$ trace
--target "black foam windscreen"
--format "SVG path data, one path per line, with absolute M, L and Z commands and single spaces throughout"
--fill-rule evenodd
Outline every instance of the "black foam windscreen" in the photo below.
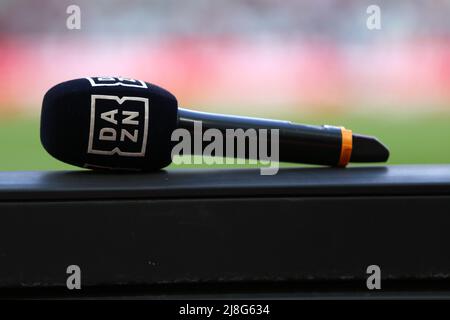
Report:
M 177 113 L 178 107 L 176 98 L 169 92 L 155 85 L 137 80 L 119 77 L 90 77 L 72 80 L 58 84 L 52 88 L 45 94 L 42 107 L 41 122 L 41 141 L 45 149 L 57 159 L 70 164 L 87 168 L 126 169 L 149 171 L 160 169 L 170 164 L 172 147 L 171 136 L 177 125 Z

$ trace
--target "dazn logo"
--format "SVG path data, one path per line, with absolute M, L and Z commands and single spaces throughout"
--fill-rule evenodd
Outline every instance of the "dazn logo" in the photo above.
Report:
M 144 157 L 146 150 L 148 131 L 149 99 L 142 97 L 133 97 L 127 96 L 121 97 L 110 95 L 91 95 L 91 110 L 89 140 L 87 152 L 91 154 L 106 155 L 114 155 L 130 157 Z

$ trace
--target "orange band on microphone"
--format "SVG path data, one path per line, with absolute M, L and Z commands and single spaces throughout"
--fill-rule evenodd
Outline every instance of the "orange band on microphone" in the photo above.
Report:
M 345 127 L 341 127 L 341 133 L 342 139 L 340 156 L 338 164 L 339 167 L 345 167 L 349 162 L 351 157 L 352 149 L 352 131 L 344 128 Z

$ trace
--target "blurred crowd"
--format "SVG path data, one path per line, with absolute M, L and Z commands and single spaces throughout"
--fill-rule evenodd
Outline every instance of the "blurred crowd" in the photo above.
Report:
M 308 1 L 292 0 L 185 0 L 127 0 L 72 0 L 0 0 L 0 66 L 3 76 L 0 80 L 0 111 L 35 111 L 39 109 L 41 97 L 47 88 L 59 82 L 75 77 L 118 75 L 140 78 L 166 86 L 178 96 L 182 104 L 194 104 L 204 108 L 256 108 L 257 114 L 279 110 L 321 111 L 326 110 L 386 110 L 390 112 L 408 110 L 450 110 L 450 1 L 401 0 L 397 1 L 333 0 Z M 74 3 L 81 8 L 81 30 L 66 29 L 66 8 Z M 381 12 L 381 30 L 369 30 L 366 26 L 368 5 L 379 5 Z
M 189 0 L 185 1 L 173 0 L 50 0 L 1 0 L 0 5 L 0 32 L 4 34 L 32 34 L 39 33 L 48 35 L 65 32 L 63 23 L 67 16 L 64 9 L 71 4 L 76 4 L 82 9 L 83 19 L 83 28 L 88 29 L 89 35 L 116 36 L 120 34 L 145 35 L 156 38 L 177 36 L 244 37 L 279 37 L 318 38 L 341 42 L 354 42 L 370 38 L 364 27 L 366 19 L 365 11 L 368 6 L 374 4 L 382 9 L 384 32 L 390 36 L 413 37 L 425 36 L 429 37 L 446 36 L 450 35 L 450 1 L 442 0 L 427 1 L 419 0 L 399 0 L 395 1 L 383 0 L 322 0 L 318 1 L 286 0 Z

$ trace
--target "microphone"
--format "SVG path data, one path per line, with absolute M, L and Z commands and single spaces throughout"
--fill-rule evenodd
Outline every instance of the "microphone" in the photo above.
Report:
M 61 161 L 77 166 L 94 169 L 154 171 L 165 167 L 171 163 L 172 148 L 176 145 L 171 134 L 177 129 L 184 129 L 194 136 L 200 122 L 202 130 L 214 129 L 226 137 L 230 136 L 233 129 L 254 130 L 258 138 L 271 142 L 272 136 L 261 136 L 261 129 L 278 131 L 279 161 L 344 167 L 350 162 L 385 162 L 389 156 L 389 150 L 374 137 L 357 134 L 343 127 L 306 125 L 283 121 L 226 115 L 194 111 L 178 107 L 177 99 L 168 91 L 155 85 L 138 80 L 120 77 L 88 77 L 63 82 L 53 87 L 45 94 L 42 105 L 40 134 L 42 144 L 49 154 Z M 201 154 L 210 142 L 203 140 L 200 148 L 194 147 L 188 151 L 192 154 Z M 251 159 L 260 157 L 248 153 L 249 148 L 245 148 L 245 153 L 237 156 Z M 225 150 L 225 138 L 223 144 Z

